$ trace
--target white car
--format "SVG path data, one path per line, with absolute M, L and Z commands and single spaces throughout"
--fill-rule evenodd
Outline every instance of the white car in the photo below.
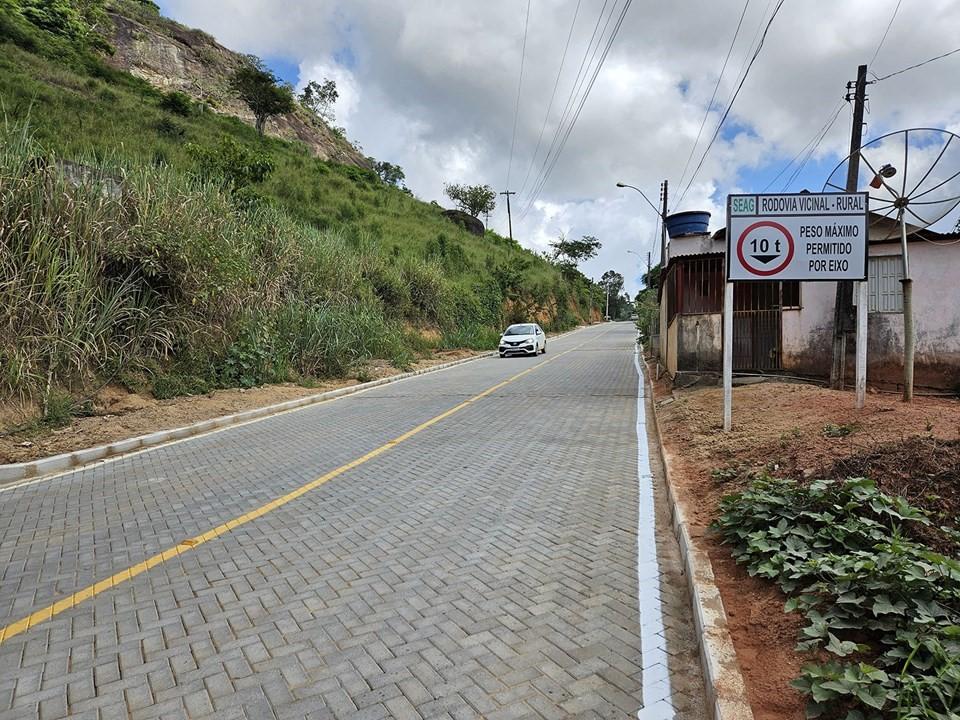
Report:
M 512 324 L 504 332 L 499 342 L 499 354 L 501 358 L 511 355 L 536 355 L 540 353 L 546 353 L 546 335 L 540 326 L 536 323 Z

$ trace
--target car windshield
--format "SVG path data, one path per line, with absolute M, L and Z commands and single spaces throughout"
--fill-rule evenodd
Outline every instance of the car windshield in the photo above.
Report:
M 504 334 L 505 336 L 520 335 L 532 335 L 535 333 L 534 329 L 534 325 L 525 324 L 523 325 L 515 325 L 508 327 Z

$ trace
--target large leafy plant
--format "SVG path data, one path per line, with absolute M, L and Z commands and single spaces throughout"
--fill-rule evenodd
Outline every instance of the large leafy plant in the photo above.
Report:
M 927 514 L 898 497 L 883 494 L 871 480 L 817 481 L 808 485 L 761 476 L 747 490 L 724 498 L 716 525 L 732 548 L 734 556 L 753 575 L 775 581 L 789 597 L 785 610 L 804 612 L 807 622 L 798 648 L 816 653 L 818 661 L 807 666 L 795 685 L 809 696 L 808 718 L 828 717 L 849 720 L 951 720 L 960 717 L 960 561 L 936 552 L 915 538 L 917 528 L 933 529 Z M 953 531 L 942 527 L 939 532 L 955 539 Z

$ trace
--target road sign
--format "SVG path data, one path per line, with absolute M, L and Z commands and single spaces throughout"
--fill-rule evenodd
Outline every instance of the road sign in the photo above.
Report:
M 812 281 L 861 280 L 866 279 L 867 257 L 868 200 L 866 193 L 801 193 L 773 195 L 729 195 L 727 209 L 727 281 L 795 280 Z

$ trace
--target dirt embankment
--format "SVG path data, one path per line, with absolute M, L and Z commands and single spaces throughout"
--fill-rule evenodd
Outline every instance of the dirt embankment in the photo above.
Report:
M 291 384 L 267 385 L 246 390 L 242 389 L 217 390 L 204 395 L 179 397 L 166 400 L 158 400 L 148 395 L 132 393 L 121 387 L 107 386 L 94 397 L 92 416 L 74 418 L 69 425 L 58 429 L 36 428 L 19 432 L 11 432 L 11 428 L 23 423 L 35 409 L 0 404 L 0 464 L 24 462 L 63 453 L 84 449 L 162 430 L 181 427 L 205 420 L 358 384 L 358 379 L 330 380 L 310 387 Z M 479 354 L 469 350 L 438 351 L 414 364 L 411 369 L 421 369 Z M 385 363 L 371 363 L 365 370 L 365 380 L 392 376 L 403 372 Z
M 852 476 L 872 476 L 884 491 L 904 496 L 952 524 L 960 507 L 960 402 L 953 399 L 919 398 L 907 406 L 896 395 L 870 394 L 862 411 L 855 410 L 853 394 L 800 384 L 766 383 L 734 389 L 733 432 L 722 433 L 722 394 L 719 388 L 673 391 L 665 382 L 656 384 L 655 397 L 663 442 L 671 459 L 672 478 L 697 540 L 710 554 L 756 720 L 803 720 L 806 699 L 788 686 L 810 657 L 794 651 L 803 618 L 783 613 L 784 596 L 769 583 L 754 579 L 732 561 L 728 550 L 709 529 L 721 497 L 738 489 L 752 473 L 765 470 L 774 476 L 802 478 Z

